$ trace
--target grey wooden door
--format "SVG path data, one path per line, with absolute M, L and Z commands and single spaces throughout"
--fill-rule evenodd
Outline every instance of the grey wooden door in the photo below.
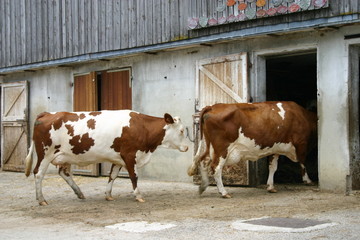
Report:
M 26 80 L 21 82 L 7 83 L 3 83 L 1 86 L 1 165 L 3 170 L 12 171 L 24 171 L 24 162 L 27 154 L 28 144 L 28 89 Z
M 203 107 L 217 103 L 227 103 L 248 102 L 248 87 L 247 54 L 245 53 L 223 56 L 209 59 L 199 60 L 196 66 L 196 106 L 197 112 L 194 116 L 195 141 L 195 151 L 197 148 L 199 139 L 198 122 L 199 113 Z M 249 185 L 249 166 L 248 162 L 242 161 L 235 165 L 223 167 L 223 180 L 225 185 Z M 195 176 L 193 181 L 198 182 L 199 180 L 199 176 Z

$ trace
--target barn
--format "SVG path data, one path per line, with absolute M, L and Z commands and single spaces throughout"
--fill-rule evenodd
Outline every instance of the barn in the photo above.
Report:
M 186 153 L 167 150 L 160 150 L 155 153 L 152 161 L 139 172 L 142 178 L 170 181 L 193 181 L 186 172 L 197 146 L 198 132 L 198 112 L 205 106 L 220 102 L 255 102 L 267 100 L 290 100 L 317 111 L 318 117 L 318 146 L 310 161 L 313 179 L 318 180 L 320 189 L 346 193 L 360 189 L 359 127 L 360 3 L 356 0 L 140 0 L 133 1 L 76 0 L 0 0 L 0 64 L 1 104 L 1 169 L 5 171 L 22 171 L 36 115 L 44 111 L 87 111 L 111 109 L 132 109 L 149 115 L 162 116 L 166 112 L 179 116 L 187 127 L 188 140 L 193 142 L 192 149 Z M 262 183 L 266 172 L 266 159 L 253 163 L 245 163 L 227 170 L 227 184 L 254 185 Z M 96 176 L 109 174 L 109 164 L 98 164 L 91 166 L 74 168 L 75 173 Z M 294 181 L 279 171 L 279 181 Z

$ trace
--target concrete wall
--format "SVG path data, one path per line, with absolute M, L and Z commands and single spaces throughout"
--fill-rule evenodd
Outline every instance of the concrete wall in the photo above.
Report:
M 317 50 L 318 56 L 318 90 L 319 134 L 319 166 L 320 188 L 338 191 L 345 191 L 346 185 L 346 177 L 349 173 L 348 110 L 348 43 L 344 39 L 344 35 L 358 33 L 358 27 L 344 27 L 337 30 L 325 31 L 316 31 L 278 36 L 267 36 L 246 40 L 242 40 L 210 46 L 200 46 L 181 50 L 160 52 L 155 55 L 146 54 L 126 57 L 109 61 L 102 61 L 74 66 L 73 68 L 58 68 L 30 73 L 13 74 L 3 77 L 3 81 L 30 80 L 30 109 L 31 124 L 36 114 L 42 111 L 72 110 L 72 90 L 71 83 L 73 74 L 125 67 L 131 67 L 133 78 L 133 109 L 149 115 L 162 116 L 165 112 L 181 117 L 185 125 L 189 127 L 190 133 L 192 132 L 192 114 L 194 114 L 195 88 L 195 66 L 196 60 L 242 52 L 249 52 L 249 60 L 253 65 L 250 70 L 251 92 L 254 99 L 264 99 L 263 92 L 259 86 L 264 85 L 261 72 L 265 70 L 259 59 L 263 58 L 270 54 L 274 55 L 309 49 Z M 193 149 L 184 154 L 173 150 L 162 149 L 154 153 L 152 161 L 140 171 L 140 177 L 158 179 L 170 181 L 192 181 L 186 174 L 187 167 L 191 164 Z

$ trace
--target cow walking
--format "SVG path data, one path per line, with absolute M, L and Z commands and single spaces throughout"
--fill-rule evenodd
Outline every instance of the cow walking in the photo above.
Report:
M 29 153 L 26 158 L 26 167 L 25 174 L 29 177 L 32 166 L 32 154 L 35 148 L 37 155 L 37 163 L 33 171 L 35 176 L 36 192 L 36 198 L 40 205 L 48 205 L 42 194 L 42 181 L 50 163 L 59 167 L 59 174 L 70 186 L 80 199 L 86 198 L 72 178 L 71 165 L 75 164 L 81 166 L 102 162 L 113 162 L 112 170 L 106 192 L 106 200 L 113 200 L 111 195 L 112 185 L 121 167 L 125 167 L 128 170 L 136 198 L 140 202 L 144 201 L 137 186 L 137 176 L 136 169 L 149 162 L 151 154 L 160 146 L 172 149 L 177 149 L 182 152 L 186 152 L 188 148 L 182 123 L 178 117 L 173 117 L 166 113 L 163 118 L 154 117 L 128 110 L 120 110 L 118 111 L 76 112 L 69 112 L 43 113 L 38 115 L 34 125 L 33 137 Z
M 199 190 L 200 194 L 206 189 L 209 184 L 207 167 L 208 161 L 212 170 L 220 194 L 225 198 L 231 197 L 224 188 L 222 181 L 222 170 L 224 165 L 230 165 L 246 160 L 255 161 L 261 158 L 272 155 L 269 164 L 269 174 L 267 183 L 269 192 L 276 192 L 273 180 L 274 174 L 277 169 L 278 159 L 279 155 L 283 155 L 295 162 L 299 162 L 301 166 L 302 170 L 303 181 L 309 184 L 312 183 L 308 176 L 304 165 L 308 151 L 311 150 L 311 145 L 315 143 L 317 132 L 317 118 L 316 114 L 308 111 L 294 102 L 263 102 L 258 103 L 218 104 L 205 107 L 200 114 L 200 131 L 201 139 L 198 150 L 192 165 L 187 172 L 190 176 L 194 175 L 199 165 L 202 181 Z

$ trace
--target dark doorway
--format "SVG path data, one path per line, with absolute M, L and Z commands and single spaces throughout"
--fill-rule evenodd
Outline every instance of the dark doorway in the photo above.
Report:
M 310 52 L 291 55 L 286 55 L 270 57 L 266 59 L 266 100 L 271 101 L 294 101 L 308 110 L 316 112 L 317 100 L 317 63 L 316 52 Z M 293 162 L 282 155 L 279 159 L 278 169 L 274 177 L 275 183 L 298 183 L 302 182 L 301 170 L 299 164 Z M 318 181 L 317 147 L 309 155 L 305 165 L 309 176 L 312 181 Z

